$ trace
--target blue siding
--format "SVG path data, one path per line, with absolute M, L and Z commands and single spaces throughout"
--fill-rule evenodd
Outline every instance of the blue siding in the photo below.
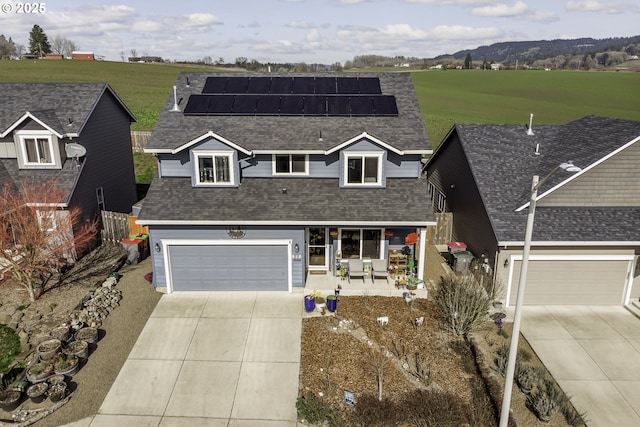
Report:
M 241 161 L 240 166 L 242 170 L 242 177 L 272 177 L 272 156 L 267 154 L 261 154 Z
M 159 170 L 160 177 L 190 177 L 192 174 L 192 166 L 189 151 L 185 150 L 174 155 L 168 154 L 158 154 Z
M 198 239 L 209 240 L 213 239 L 232 240 L 227 233 L 227 227 L 221 226 L 196 226 L 190 227 L 150 226 L 150 247 L 154 247 L 156 242 L 161 244 L 162 239 Z M 305 245 L 305 233 L 304 228 L 274 227 L 247 227 L 244 239 L 292 239 L 292 245 L 298 244 L 302 252 Z M 153 281 L 155 287 L 166 287 L 163 253 L 151 252 L 152 259 Z M 301 261 L 292 261 L 292 282 L 294 287 L 303 287 L 305 282 L 305 261 L 303 256 Z
M 311 155 L 310 160 L 309 171 L 310 177 L 319 178 L 335 178 L 339 176 L 340 170 L 339 168 L 340 164 L 338 151 L 327 156 L 321 155 Z
M 386 178 L 419 178 L 421 171 L 421 155 L 407 155 L 401 156 L 393 152 L 387 152 L 386 160 L 383 166 L 383 172 Z

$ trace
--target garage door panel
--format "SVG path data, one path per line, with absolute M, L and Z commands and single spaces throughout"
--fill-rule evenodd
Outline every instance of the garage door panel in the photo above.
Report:
M 614 260 L 529 260 L 524 304 L 533 305 L 537 304 L 614 305 L 621 305 L 625 284 L 628 261 Z M 510 304 L 515 305 L 521 265 L 521 261 L 514 262 L 510 299 Z
M 171 277 L 173 290 L 288 290 L 288 248 L 284 245 L 170 245 L 169 250 Z

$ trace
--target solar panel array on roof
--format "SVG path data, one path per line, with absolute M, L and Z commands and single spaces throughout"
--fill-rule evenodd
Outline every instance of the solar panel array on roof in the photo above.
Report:
M 259 77 L 208 77 L 201 94 L 191 95 L 184 109 L 184 115 L 273 115 L 332 116 L 393 116 L 398 114 L 395 96 L 382 94 L 379 77 L 314 77 L 310 76 L 292 77 Z

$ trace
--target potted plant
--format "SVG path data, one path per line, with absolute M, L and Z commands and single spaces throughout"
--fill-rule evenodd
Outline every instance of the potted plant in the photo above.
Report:
M 526 365 L 519 369 L 517 375 L 516 380 L 521 392 L 526 395 L 528 395 L 539 380 L 536 370 L 530 366 Z
M 337 296 L 335 295 L 328 295 L 326 299 L 326 302 L 327 310 L 331 312 L 335 312 L 337 308 Z
M 40 382 L 45 380 L 51 374 L 52 368 L 50 361 L 41 361 L 34 364 L 27 368 L 26 372 L 26 376 L 29 382 L 34 383 Z
M 314 291 L 307 295 L 305 295 L 304 300 L 305 311 L 310 312 L 314 311 L 314 310 L 316 306 L 316 297 L 320 297 L 321 293 L 318 291 Z
M 65 349 L 63 349 L 63 353 L 67 355 L 74 355 L 81 359 L 85 359 L 88 357 L 88 353 L 89 347 L 87 342 L 82 340 L 78 340 L 72 342 L 67 345 Z
M 48 340 L 44 341 L 37 346 L 37 352 L 41 360 L 46 361 L 52 360 L 58 352 L 61 346 L 61 340 L 53 338 Z
M 68 340 L 70 336 L 70 328 L 66 325 L 62 325 L 58 327 L 57 327 L 50 331 L 50 333 L 49 333 L 52 338 L 60 340 L 62 342 L 64 342 Z
M 62 381 L 51 385 L 49 389 L 48 395 L 51 401 L 55 402 L 59 401 L 66 397 L 67 392 L 67 386 L 66 382 Z
M 21 392 L 16 390 L 5 390 L 0 392 L 0 407 L 5 411 L 10 412 L 17 408 L 20 403 L 21 396 Z
M 76 341 L 81 341 L 79 340 L 85 341 L 89 344 L 95 344 L 98 339 L 98 330 L 93 327 L 83 327 L 76 332 L 74 337 Z
M 29 398 L 35 403 L 41 403 L 46 397 L 46 393 L 50 385 L 46 382 L 40 382 L 32 385 L 27 389 L 26 393 Z
M 77 372 L 79 365 L 79 358 L 74 355 L 68 355 L 63 353 L 59 353 L 55 358 L 54 363 L 54 370 L 56 374 L 62 374 L 72 376 Z

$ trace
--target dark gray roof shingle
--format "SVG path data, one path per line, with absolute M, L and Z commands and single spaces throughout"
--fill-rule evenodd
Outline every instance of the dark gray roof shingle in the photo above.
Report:
M 589 116 L 563 125 L 533 125 L 534 136 L 526 135 L 526 127 L 519 125 L 476 125 L 460 124 L 455 127 L 496 235 L 499 242 L 523 241 L 526 224 L 527 208 L 519 212 L 514 211 L 529 201 L 532 177 L 537 174 L 542 179 L 560 163 L 571 160 L 575 165 L 584 168 L 596 162 L 640 135 L 640 122 L 594 116 Z M 637 227 L 640 211 L 639 207 L 585 208 L 537 207 L 533 241 L 640 241 L 640 227 Z M 568 172 L 559 171 L 539 190 L 540 194 L 568 178 Z M 538 144 L 540 155 L 534 154 Z
M 299 116 L 186 116 L 179 112 L 170 111 L 174 104 L 173 93 L 169 96 L 147 147 L 149 151 L 164 150 L 173 150 L 198 137 L 211 131 L 248 150 L 327 150 L 365 132 L 401 150 L 430 150 L 430 144 L 411 78 L 408 73 L 369 73 L 360 75 L 367 77 L 376 76 L 380 78 L 382 94 L 395 95 L 399 112 L 398 117 L 345 117 L 325 116 L 321 117 Z M 207 77 L 213 75 L 208 73 L 182 73 L 176 81 L 179 108 L 184 109 L 190 94 L 200 94 Z M 233 76 L 272 76 L 294 77 L 298 74 L 216 73 L 216 77 Z M 343 77 L 356 77 L 361 74 L 339 74 Z M 318 141 L 321 132 L 323 141 Z M 324 73 L 319 76 L 334 75 Z
M 434 215 L 426 202 L 428 198 L 425 179 L 387 179 L 387 188 L 339 188 L 339 179 L 299 178 L 244 178 L 239 188 L 214 188 L 208 187 L 192 188 L 190 178 L 156 178 L 151 185 L 138 220 L 147 221 L 193 222 L 198 221 L 225 223 L 286 223 L 296 222 L 307 223 L 342 224 L 352 222 L 362 223 L 371 222 L 404 225 L 425 225 L 429 222 L 435 222 Z M 287 189 L 286 194 L 282 192 L 283 187 Z

